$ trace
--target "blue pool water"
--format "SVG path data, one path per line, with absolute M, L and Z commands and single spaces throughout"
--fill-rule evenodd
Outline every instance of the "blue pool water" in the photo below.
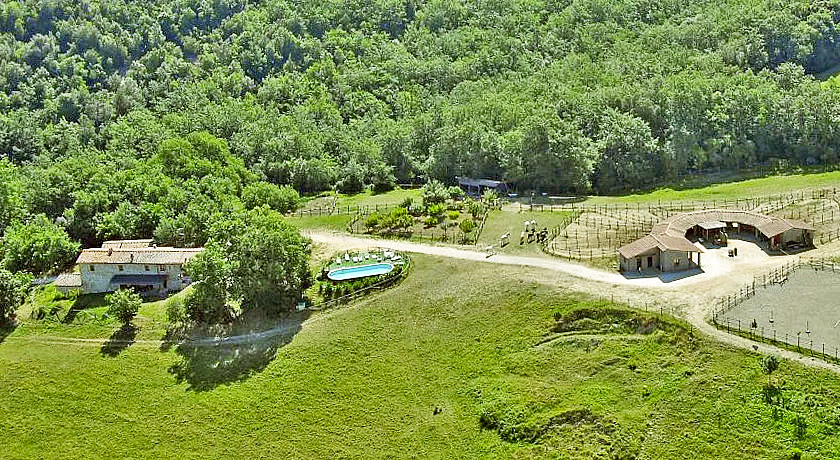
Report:
M 327 276 L 332 280 L 336 281 L 340 281 L 365 277 L 379 275 L 388 273 L 393 270 L 394 266 L 389 263 L 379 263 L 375 264 L 360 266 L 337 269 L 330 271 Z

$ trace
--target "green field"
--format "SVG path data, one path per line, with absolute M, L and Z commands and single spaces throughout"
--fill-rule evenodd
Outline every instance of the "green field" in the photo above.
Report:
M 163 304 L 144 305 L 138 341 L 113 353 L 102 348 L 119 328 L 114 322 L 73 324 L 29 321 L 0 342 L 0 429 L 6 436 L 0 458 L 540 458 L 789 458 L 796 448 L 807 458 L 836 458 L 840 453 L 840 381 L 835 375 L 785 362 L 773 378 L 782 384 L 787 407 L 773 412 L 760 395 L 767 377 L 759 371 L 757 355 L 721 346 L 691 334 L 683 323 L 632 312 L 536 281 L 540 274 L 521 268 L 472 263 L 415 255 L 416 270 L 397 287 L 342 308 L 313 314 L 298 328 L 299 318 L 289 318 L 292 333 L 252 345 L 196 347 L 161 345 Z M 804 439 L 796 439 L 791 419 L 800 413 L 808 423 Z M 87 337 L 91 341 L 68 341 L 63 337 Z
M 630 203 L 644 203 L 661 201 L 698 200 L 731 200 L 779 194 L 808 189 L 831 188 L 840 187 L 840 171 L 833 172 L 776 176 L 710 185 L 705 187 L 676 190 L 669 188 L 664 188 L 648 193 L 615 197 L 605 196 L 594 196 L 587 199 L 585 204 Z
M 406 198 L 410 198 L 418 202 L 422 199 L 422 193 L 420 189 L 402 189 L 398 188 L 388 192 L 376 194 L 369 190 L 353 195 L 327 193 L 316 197 L 307 198 L 301 209 L 303 210 L 332 207 L 334 202 L 338 207 L 345 208 L 349 206 L 351 208 L 369 206 L 373 207 L 377 205 L 398 205 L 403 202 Z

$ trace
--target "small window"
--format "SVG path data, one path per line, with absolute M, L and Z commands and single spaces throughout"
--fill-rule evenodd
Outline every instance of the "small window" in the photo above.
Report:
M 93 272 L 95 271 L 95 267 L 94 265 L 90 265 L 89 267 L 89 271 Z
M 681 259 L 678 257 L 677 257 L 673 259 L 673 263 L 675 266 L 680 264 Z
M 150 267 L 147 265 L 145 265 L 144 268 L 145 271 L 150 271 Z
M 118 271 L 124 271 L 124 266 L 122 265 L 118 265 Z
M 159 265 L 159 272 L 164 272 L 166 271 L 165 266 L 166 265 Z

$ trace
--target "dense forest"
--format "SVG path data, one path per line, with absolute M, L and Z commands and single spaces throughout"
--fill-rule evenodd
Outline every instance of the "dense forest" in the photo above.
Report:
M 334 189 L 350 193 L 369 187 L 384 191 L 398 183 L 434 178 L 450 184 L 457 174 L 505 179 L 523 190 L 613 193 L 643 188 L 690 173 L 766 165 L 836 165 L 840 148 L 840 87 L 814 77 L 840 64 L 840 1 L 712 0 L 696 2 L 681 0 L 365 0 L 307 2 L 292 0 L 125 0 L 117 1 L 27 0 L 0 3 L 0 155 L 0 233 L 39 236 L 5 248 L 5 266 L 43 272 L 60 261 L 30 261 L 39 244 L 73 252 L 73 244 L 92 245 L 108 238 L 156 237 L 162 244 L 204 245 L 211 217 L 267 205 L 281 212 L 294 205 L 295 196 Z

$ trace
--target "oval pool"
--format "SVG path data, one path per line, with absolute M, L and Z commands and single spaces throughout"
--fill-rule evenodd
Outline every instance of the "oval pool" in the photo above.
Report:
M 378 263 L 373 264 L 353 267 L 334 269 L 327 274 L 328 278 L 335 281 L 340 281 L 384 274 L 391 272 L 395 267 L 389 263 Z

